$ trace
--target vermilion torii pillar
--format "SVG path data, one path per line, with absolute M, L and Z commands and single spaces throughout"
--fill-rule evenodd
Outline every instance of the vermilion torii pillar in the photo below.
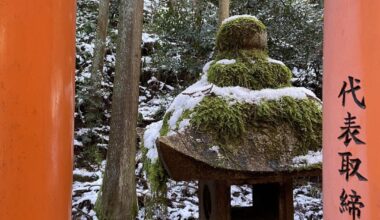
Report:
M 66 220 L 71 218 L 72 151 L 73 135 L 74 83 L 75 43 L 75 0 L 0 0 L 0 220 L 38 220 L 59 219 Z
M 324 160 L 323 165 L 324 219 L 331 220 L 348 220 L 352 219 L 375 220 L 380 219 L 380 99 L 380 0 L 331 0 L 325 2 L 324 83 Z

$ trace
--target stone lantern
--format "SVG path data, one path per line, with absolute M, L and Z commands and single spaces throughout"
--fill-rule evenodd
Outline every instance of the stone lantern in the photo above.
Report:
M 200 220 L 256 219 L 271 220 L 293 220 L 293 179 L 299 177 L 321 175 L 321 136 L 322 124 L 321 101 L 308 89 L 291 87 L 292 72 L 281 62 L 268 57 L 266 26 L 253 16 L 244 15 L 231 17 L 224 21 L 218 32 L 214 60 L 205 65 L 201 79 L 177 96 L 167 111 L 160 125 L 160 134 L 156 141 L 157 150 L 160 161 L 169 176 L 176 181 L 199 181 Z M 251 185 L 253 194 L 253 206 L 244 208 L 230 207 L 230 185 Z M 155 150 L 148 147 L 148 152 Z

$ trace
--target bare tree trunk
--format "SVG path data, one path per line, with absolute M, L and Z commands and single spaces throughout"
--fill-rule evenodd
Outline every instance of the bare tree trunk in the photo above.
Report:
M 90 101 L 86 115 L 86 123 L 89 127 L 93 127 L 97 126 L 101 123 L 102 119 L 101 112 L 103 103 L 102 102 L 101 84 L 103 77 L 103 71 L 104 59 L 106 48 L 106 41 L 109 19 L 109 14 L 110 0 L 100 0 L 99 5 L 99 12 L 97 20 L 97 27 L 95 43 L 93 63 L 91 70 L 91 77 L 89 80 L 90 87 L 89 88 Z
M 173 14 L 176 10 L 176 0 L 168 0 L 167 4 L 169 9 L 169 12 L 170 10 Z
M 204 2 L 200 2 L 205 0 L 192 0 L 193 7 L 195 20 L 196 27 L 199 32 L 201 30 L 202 22 L 202 3 Z
M 139 82 L 141 55 L 141 40 L 142 32 L 143 4 L 143 0 L 120 0 L 119 27 L 119 37 L 117 46 L 116 63 L 116 73 L 114 82 L 110 140 L 107 157 L 107 161 L 100 203 L 100 213 L 101 219 L 118 220 L 134 220 L 137 212 L 135 180 L 136 131 L 138 110 Z
M 218 11 L 219 17 L 219 27 L 225 19 L 229 17 L 230 4 L 230 0 L 219 0 L 219 13 Z
M 104 59 L 106 48 L 106 41 L 109 19 L 109 14 L 110 0 L 100 0 L 99 5 L 99 12 L 97 20 L 97 28 L 95 46 L 94 53 L 94 57 L 92 69 L 92 74 L 94 74 L 97 78 L 95 79 L 101 80 L 101 75 L 103 71 Z M 100 81 L 96 81 L 99 82 L 100 85 Z
M 196 50 L 199 51 L 201 48 L 201 35 L 203 22 L 202 21 L 202 11 L 204 3 L 204 0 L 192 0 L 192 4 L 194 16 L 195 30 L 196 31 L 195 34 L 199 36 L 194 36 L 194 40 L 195 39 L 192 43 L 192 47 Z

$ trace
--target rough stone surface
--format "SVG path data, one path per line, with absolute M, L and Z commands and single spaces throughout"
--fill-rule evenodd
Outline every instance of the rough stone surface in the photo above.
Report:
M 316 103 L 299 102 L 290 97 L 261 104 L 244 103 L 221 96 L 209 95 L 193 109 L 184 111 L 179 119 L 187 119 L 191 123 L 185 130 L 179 131 L 170 130 L 168 122 L 173 112 L 168 111 L 163 122 L 163 127 L 160 138 L 156 142 L 160 159 L 169 175 L 176 180 L 205 180 L 209 179 L 218 180 L 228 179 L 234 183 L 239 180 L 255 182 L 281 182 L 283 178 L 300 175 L 321 175 L 321 168 L 317 166 L 298 169 L 293 168 L 293 158 L 311 150 L 320 150 L 321 114 L 320 103 L 312 99 L 309 100 Z M 259 90 L 268 88 L 277 89 L 290 86 L 291 72 L 282 62 L 270 59 L 266 54 L 266 27 L 255 18 L 240 17 L 224 23 L 218 33 L 216 59 L 205 73 L 208 77 L 208 82 L 220 87 L 234 86 L 242 89 Z M 262 119 L 263 114 L 269 118 Z M 268 68 L 272 66 L 277 68 Z
M 298 142 L 295 132 L 289 125 L 283 124 L 275 129 L 271 126 L 263 124 L 254 129 L 250 129 L 242 138 L 244 140 L 241 144 L 227 145 L 222 147 L 214 145 L 215 141 L 209 134 L 197 132 L 193 129 L 189 129 L 185 132 L 174 135 L 159 138 L 157 142 L 160 151 L 165 151 L 167 154 L 171 151 L 166 148 L 172 148 L 174 154 L 166 157 L 176 157 L 175 154 L 178 153 L 188 156 L 190 162 L 194 163 L 199 162 L 213 168 L 233 171 L 250 172 L 255 174 L 288 172 L 295 171 L 292 167 L 292 159 L 296 154 L 296 149 Z M 182 163 L 185 161 L 177 160 L 178 165 L 174 166 L 175 163 L 168 165 L 173 167 L 165 167 L 169 171 L 181 167 L 185 168 L 187 172 L 194 171 L 193 176 L 201 177 L 202 175 L 196 173 L 197 171 Z M 161 154 L 161 159 L 166 159 Z M 182 172 L 180 169 L 178 172 Z
M 223 23 L 217 35 L 216 44 L 216 49 L 219 51 L 231 50 L 242 49 L 267 49 L 267 34 L 265 25 L 257 19 L 253 17 L 249 18 L 245 17 L 242 17 Z

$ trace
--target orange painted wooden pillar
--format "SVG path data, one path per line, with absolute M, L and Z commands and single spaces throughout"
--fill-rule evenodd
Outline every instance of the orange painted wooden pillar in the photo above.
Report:
M 344 220 L 352 219 L 375 220 L 380 219 L 380 76 L 380 0 L 326 0 L 325 5 L 324 77 L 324 123 L 323 127 L 324 141 L 323 183 L 324 209 L 324 220 Z
M 72 153 L 73 133 L 74 85 L 75 41 L 75 0 L 0 0 L 0 220 L 66 220 L 71 218 Z

